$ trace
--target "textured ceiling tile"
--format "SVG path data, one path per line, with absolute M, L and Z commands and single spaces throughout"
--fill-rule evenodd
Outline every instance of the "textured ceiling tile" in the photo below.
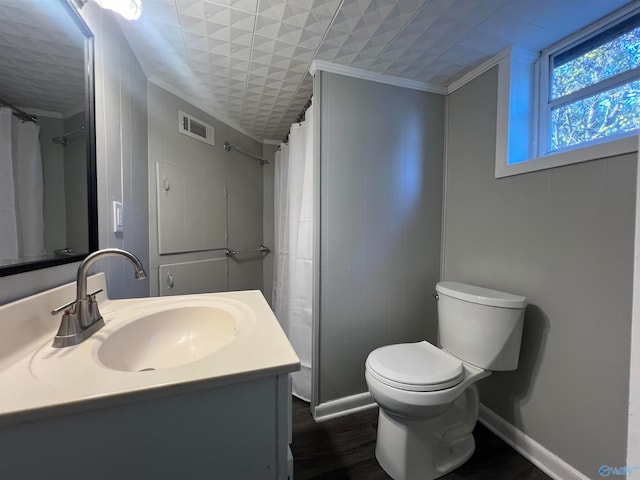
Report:
M 424 50 L 418 49 L 413 47 L 400 44 L 391 44 L 376 58 L 380 60 L 401 61 L 404 63 L 411 63 L 416 61 L 424 55 Z
M 331 28 L 347 33 L 353 33 L 354 30 L 360 19 L 364 14 L 366 7 L 357 3 L 358 2 L 345 1 L 345 2 L 336 14 L 332 24 Z
M 269 78 L 280 79 L 286 78 L 287 74 L 287 70 L 266 65 L 261 65 L 253 63 L 250 66 L 250 73 L 252 74 Z
M 231 71 L 231 76 L 236 72 L 248 72 L 250 64 L 247 60 L 231 57 L 229 59 L 229 67 Z
M 434 73 L 427 77 L 426 76 L 424 81 L 426 81 L 433 84 L 440 85 L 448 85 L 452 82 L 452 78 L 448 75 Z
M 403 26 L 404 22 L 400 21 L 393 21 L 398 18 L 394 15 L 397 11 L 393 3 L 379 0 L 372 0 L 371 2 L 354 26 L 351 32 L 356 35 L 370 38 L 376 34 L 382 35 L 391 31 L 391 36 L 387 39 L 389 40 L 393 37 L 399 28 Z
M 176 0 L 176 4 L 180 18 L 187 16 L 198 19 L 205 20 L 204 11 L 205 6 L 205 2 L 201 0 Z
M 505 49 L 510 46 L 509 41 L 498 37 L 491 33 L 486 33 L 474 30 L 461 39 L 458 43 L 459 46 L 474 49 L 485 54 L 492 55 Z
M 229 7 L 236 9 L 245 11 L 251 13 L 255 13 L 258 1 L 259 0 L 208 0 L 214 3 L 224 6 Z
M 412 65 L 400 62 L 392 62 L 387 68 L 385 72 L 381 72 L 387 75 L 395 76 L 400 77 L 405 77 L 407 71 L 409 71 L 412 69 Z
M 233 36 L 232 28 L 231 27 L 207 21 L 205 22 L 206 28 L 206 34 L 207 38 L 221 42 L 229 42 L 232 40 Z
M 503 15 L 498 11 L 481 23 L 478 27 L 478 31 L 487 34 L 494 35 L 499 38 L 507 40 L 513 45 L 520 45 L 526 48 L 531 48 L 535 50 L 543 48 L 548 45 L 544 41 L 540 41 L 540 37 L 544 35 L 544 28 L 538 26 L 532 23 L 516 18 Z
M 192 60 L 189 63 L 193 71 L 197 73 L 209 73 L 216 69 L 216 67 L 207 62 L 203 62 Z
M 218 5 L 217 3 L 205 2 L 203 6 L 204 15 L 204 19 L 208 22 L 212 23 L 216 25 L 221 25 L 227 27 L 231 25 L 231 14 L 232 10 L 230 8 L 223 5 Z M 245 15 L 249 15 L 246 12 Z
M 247 87 L 250 88 L 264 89 L 271 88 L 284 91 L 295 92 L 297 88 L 298 83 L 289 82 L 284 80 L 279 80 L 253 75 L 249 75 L 247 82 Z
M 423 8 L 427 13 L 438 15 L 447 15 L 464 21 L 468 23 L 479 24 L 499 9 L 504 5 L 510 1 L 506 0 L 484 0 L 480 1 L 474 0 L 430 0 Z
M 308 9 L 313 12 L 324 17 L 329 19 L 333 18 L 337 10 L 341 3 L 341 0 L 297 0 L 302 4 Z
M 477 50 L 458 45 L 454 45 L 440 56 L 440 58 L 449 62 L 463 65 L 481 63 L 487 56 Z
M 184 32 L 202 35 L 206 35 L 206 23 L 204 19 L 188 15 L 180 15 L 180 21 L 181 25 Z
M 426 49 L 435 54 L 444 52 L 467 34 L 472 31 L 474 27 L 470 24 L 448 17 L 442 17 L 437 23 L 433 25 L 418 38 L 417 44 L 421 48 Z
M 584 2 L 579 9 L 573 2 L 567 1 L 560 2 L 552 0 L 539 0 L 535 2 L 517 0 L 513 0 L 505 3 L 498 14 L 505 17 L 515 17 L 525 21 L 553 31 L 557 26 L 566 24 L 568 19 L 577 26 L 572 29 L 585 26 L 593 22 L 593 18 L 603 17 L 613 10 L 620 8 L 631 2 L 627 0 L 608 0 L 604 2 Z M 563 37 L 568 35 L 565 29 Z M 546 42 L 554 43 L 547 38 Z M 548 13 L 553 11 L 553 15 Z
M 303 46 L 312 49 L 316 49 L 320 43 L 330 23 L 330 19 L 306 8 L 301 4 L 279 0 L 268 0 L 259 4 L 255 33 L 268 37 L 278 39 L 291 44 Z
M 187 50 L 194 50 L 202 52 L 209 52 L 209 38 L 205 35 L 196 34 L 189 32 L 185 32 L 184 36 L 184 40 Z
M 393 61 L 389 60 L 379 59 L 375 59 L 369 66 L 369 70 L 373 72 L 380 73 L 384 73 L 393 63 Z
M 258 5 L 257 14 L 260 16 L 271 18 L 275 20 L 279 19 L 283 17 L 286 5 L 286 2 L 282 0 L 261 0 Z
M 192 49 L 188 48 L 189 58 L 194 61 L 209 63 L 213 68 L 229 68 L 230 60 L 229 56 L 217 54 L 206 51 L 202 51 L 198 49 Z
M 526 47 L 539 44 L 542 40 L 575 30 L 570 24 L 576 16 L 592 21 L 628 2 L 624 0 L 612 0 L 576 10 L 582 0 L 564 0 L 560 6 L 556 0 L 145 0 L 144 22 L 120 22 L 127 37 L 135 40 L 132 45 L 146 74 L 152 70 L 191 95 L 201 95 L 203 104 L 214 105 L 221 115 L 245 126 L 255 135 L 284 136 L 312 93 L 312 80 L 308 72 L 311 61 L 315 58 L 372 71 L 446 86 L 454 79 L 511 44 L 518 43 Z M 17 0 L 0 0 L 0 6 L 25 5 Z M 0 9 L 0 38 L 8 33 L 2 27 L 3 15 Z M 577 12 L 573 14 L 547 15 L 554 4 L 553 12 Z M 23 10 L 18 23 L 28 21 L 28 14 Z M 138 37 L 125 30 L 135 31 L 141 25 Z M 180 23 L 180 32 L 175 28 L 176 16 Z
M 258 0 L 230 0 L 230 7 L 241 9 L 253 13 L 257 11 Z
M 320 59 L 348 65 L 352 65 L 359 68 L 363 65 L 367 65 L 375 59 L 384 49 L 385 45 L 371 40 L 346 33 L 334 29 L 330 29 L 325 40 L 322 45 L 318 50 L 317 57 Z
M 314 55 L 314 50 L 297 45 L 292 45 L 272 38 L 256 35 L 253 46 L 254 51 L 262 53 L 277 53 L 280 55 L 287 56 L 297 61 L 306 62 L 312 62 Z
M 394 39 L 394 42 L 401 43 L 407 45 L 415 45 L 421 36 L 433 26 L 437 24 L 440 20 L 440 15 L 430 11 L 423 6 L 416 14 L 401 30 Z

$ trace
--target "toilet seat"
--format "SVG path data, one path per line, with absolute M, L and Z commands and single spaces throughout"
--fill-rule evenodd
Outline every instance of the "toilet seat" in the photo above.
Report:
M 368 357 L 366 363 L 366 368 L 375 379 L 391 387 L 403 390 L 419 392 L 425 392 L 443 390 L 459 384 L 464 378 L 464 368 L 461 360 L 425 341 L 416 343 L 389 345 L 374 350 Z

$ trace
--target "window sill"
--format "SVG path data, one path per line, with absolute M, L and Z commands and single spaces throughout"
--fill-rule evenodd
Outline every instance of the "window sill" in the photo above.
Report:
M 638 135 L 634 134 L 629 136 L 615 140 L 552 154 L 528 160 L 518 163 L 506 165 L 502 165 L 500 169 L 496 171 L 496 178 L 501 178 L 516 175 L 578 163 L 633 153 L 638 151 Z

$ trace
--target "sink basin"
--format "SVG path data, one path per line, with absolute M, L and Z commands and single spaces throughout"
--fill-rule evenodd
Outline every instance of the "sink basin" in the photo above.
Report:
M 177 308 L 171 308 L 142 316 L 113 331 L 99 346 L 96 353 L 98 361 L 106 367 L 121 371 L 149 371 L 181 366 L 201 359 L 225 347 L 234 340 L 237 329 L 236 317 L 226 310 L 212 306 L 184 306 Z
M 126 300 L 110 303 L 102 312 L 106 325 L 85 341 L 75 346 L 66 348 L 52 348 L 50 338 L 31 358 L 30 369 L 34 377 L 51 385 L 88 389 L 106 384 L 117 385 L 123 390 L 171 382 L 173 378 L 192 379 L 210 376 L 216 371 L 224 372 L 234 368 L 243 368 L 243 361 L 252 358 L 242 347 L 253 336 L 256 323 L 254 311 L 247 305 L 229 298 L 203 295 Z

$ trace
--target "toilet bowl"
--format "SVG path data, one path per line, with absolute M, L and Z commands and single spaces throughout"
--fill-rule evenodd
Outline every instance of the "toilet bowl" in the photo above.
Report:
M 395 480 L 426 480 L 439 478 L 463 464 L 473 454 L 475 444 L 472 433 L 477 420 L 479 403 L 476 382 L 490 375 L 493 370 L 512 370 L 517 368 L 526 298 L 519 296 L 455 282 L 442 282 L 437 285 L 440 349 L 426 341 L 384 346 L 371 352 L 365 363 L 365 377 L 371 396 L 380 405 L 376 449 L 376 458 L 384 470 Z

